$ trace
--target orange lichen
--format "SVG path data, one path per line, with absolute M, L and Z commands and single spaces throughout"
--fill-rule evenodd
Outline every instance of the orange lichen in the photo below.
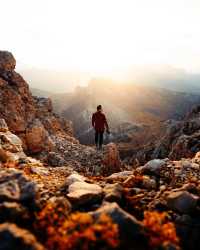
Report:
M 177 236 L 175 227 L 173 223 L 168 221 L 168 215 L 167 213 L 163 213 L 153 212 L 146 211 L 145 213 L 144 211 L 144 217 L 143 224 L 147 230 L 147 233 L 149 237 L 149 242 L 151 247 L 155 248 L 161 246 L 161 245 L 166 246 L 170 244 L 176 246 L 178 250 L 178 246 L 179 240 Z
M 104 214 L 101 215 L 98 219 L 94 219 L 90 214 L 86 213 L 73 213 L 68 217 L 65 215 L 62 207 L 55 208 L 52 203 L 47 205 L 37 216 L 37 223 L 35 223 L 35 227 L 37 231 L 41 231 L 45 232 L 44 239 L 43 239 L 48 250 L 68 250 L 79 249 L 84 250 L 93 249 L 113 249 L 117 248 L 119 244 L 118 236 L 118 226 L 112 222 L 111 218 Z

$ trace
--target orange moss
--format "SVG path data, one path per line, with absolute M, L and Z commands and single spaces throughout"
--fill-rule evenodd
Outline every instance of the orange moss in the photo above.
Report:
M 37 216 L 37 222 L 35 225 L 36 230 L 41 232 L 45 232 L 45 245 L 48 250 L 70 250 L 77 249 L 75 250 L 104 249 L 114 249 L 118 247 L 119 243 L 118 237 L 119 235 L 118 230 L 118 226 L 112 222 L 111 218 L 106 215 L 101 215 L 96 221 L 92 216 L 87 213 L 73 213 L 67 218 L 63 211 L 64 207 L 54 207 L 53 204 L 48 204 Z
M 144 211 L 144 216 L 143 225 L 146 227 L 150 242 L 150 246 L 154 248 L 161 246 L 161 245 L 166 246 L 170 244 L 176 246 L 178 250 L 178 246 L 179 240 L 177 236 L 175 227 L 173 223 L 168 221 L 168 215 L 167 213 L 163 213 L 153 212 L 146 211 L 145 213 Z

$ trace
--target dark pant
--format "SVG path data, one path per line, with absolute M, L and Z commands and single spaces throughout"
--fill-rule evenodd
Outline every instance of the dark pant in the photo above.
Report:
M 103 134 L 104 132 L 95 131 L 95 143 L 98 148 L 102 148 L 103 140 Z

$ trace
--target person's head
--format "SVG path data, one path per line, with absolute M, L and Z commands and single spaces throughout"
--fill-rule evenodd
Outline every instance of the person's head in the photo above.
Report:
M 97 111 L 100 112 L 102 111 L 102 106 L 100 105 L 97 106 Z

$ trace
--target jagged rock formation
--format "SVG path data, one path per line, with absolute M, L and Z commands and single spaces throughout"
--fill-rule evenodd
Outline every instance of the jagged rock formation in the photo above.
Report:
M 72 136 L 72 130 L 70 122 L 63 119 L 54 114 L 52 108 L 51 100 L 47 98 L 41 98 L 32 96 L 28 85 L 20 75 L 14 71 L 16 62 L 13 56 L 10 52 L 2 51 L 0 53 L 0 90 L 1 88 L 0 97 L 0 118 L 5 119 L 11 131 L 18 135 L 23 141 L 23 146 L 26 151 L 32 153 L 39 153 L 46 150 L 47 151 L 55 147 L 55 143 L 50 136 L 63 137 L 72 141 L 77 142 Z
M 169 158 L 173 160 L 178 160 L 184 158 L 193 157 L 200 149 L 200 145 L 199 141 L 200 135 L 200 106 L 195 106 L 191 111 L 186 114 L 183 120 L 178 121 L 174 120 L 170 120 L 166 121 L 163 125 L 162 131 L 155 141 L 151 141 L 150 143 L 143 146 L 135 150 L 135 153 L 133 153 L 134 159 L 137 158 L 140 163 L 143 164 L 151 159 L 158 158 Z

